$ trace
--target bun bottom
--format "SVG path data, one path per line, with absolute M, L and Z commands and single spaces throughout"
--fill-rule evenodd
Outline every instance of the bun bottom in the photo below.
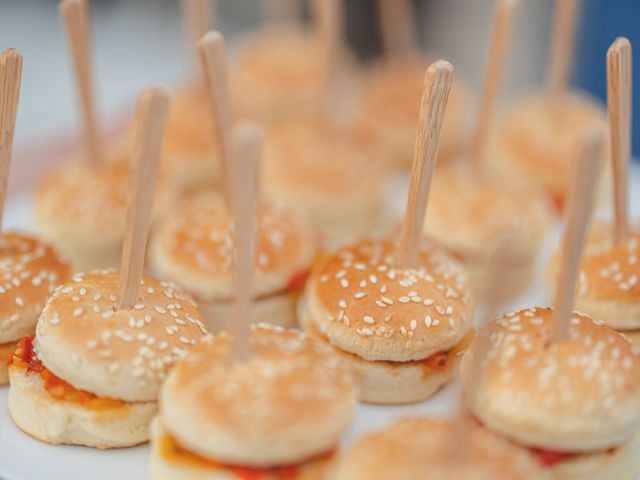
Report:
M 5 385 L 9 383 L 9 377 L 7 365 L 8 360 L 15 350 L 18 342 L 10 342 L 8 343 L 0 344 L 0 386 Z
M 157 417 L 152 423 L 151 434 L 151 441 L 152 445 L 149 464 L 149 480 L 244 480 L 255 476 L 244 473 L 239 469 L 230 468 L 222 464 L 218 464 L 214 461 L 205 460 L 190 453 L 177 453 L 172 449 L 170 437 L 162 426 L 160 421 Z M 295 467 L 295 480 L 320 480 L 326 478 L 327 471 L 331 465 L 331 457 L 305 462 Z M 266 471 L 259 475 L 260 480 L 277 480 L 284 477 L 276 474 L 271 474 Z
M 356 355 L 334 347 L 334 351 L 343 361 L 349 370 L 358 392 L 358 400 L 365 403 L 395 405 L 414 403 L 422 401 L 432 396 L 455 376 L 458 370 L 462 352 L 471 342 L 472 334 L 468 334 L 461 342 L 448 352 L 447 359 L 447 368 L 443 370 L 433 370 L 426 363 L 418 361 L 404 362 L 370 361 L 361 358 Z M 317 330 L 313 321 L 303 313 L 302 323 L 307 334 L 312 337 L 329 344 L 328 339 Z
M 296 313 L 296 307 L 299 294 L 296 290 L 256 300 L 253 304 L 253 317 L 256 323 L 264 323 L 281 326 L 287 328 L 291 328 L 297 326 Z M 203 316 L 207 328 L 210 333 L 216 333 L 226 329 L 228 320 L 231 316 L 231 312 L 232 304 L 229 302 L 221 303 L 202 301 L 197 301 L 199 311 Z
M 128 447 L 146 442 L 149 437 L 149 423 L 157 411 L 157 402 L 144 402 L 128 403 L 124 406 L 112 408 L 94 409 L 86 408 L 82 404 L 55 399 L 45 389 L 40 376 L 27 373 L 12 366 L 9 370 L 10 386 L 8 398 L 8 409 L 13 420 L 20 429 L 39 440 L 51 444 L 67 444 L 88 446 L 103 449 Z
M 602 453 L 585 454 L 559 463 L 548 469 L 554 480 L 635 480 L 640 472 L 640 456 L 638 452 L 640 448 L 640 430 L 629 441 L 615 449 Z

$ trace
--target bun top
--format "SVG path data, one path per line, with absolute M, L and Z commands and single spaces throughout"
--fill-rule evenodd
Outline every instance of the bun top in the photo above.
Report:
M 232 337 L 226 333 L 206 338 L 172 371 L 161 392 L 160 416 L 165 427 L 184 447 L 204 457 L 228 463 L 260 467 L 297 463 L 334 448 L 341 432 L 346 428 L 355 410 L 355 391 L 348 371 L 330 347 L 299 332 L 265 325 L 253 326 L 250 341 L 252 354 L 243 362 L 232 362 Z
M 0 235 L 0 300 L 0 344 L 16 341 L 24 336 L 32 334 L 41 311 L 47 299 L 57 285 L 65 281 L 69 274 L 69 265 L 56 252 L 52 247 L 32 236 L 11 232 L 5 232 Z
M 334 476 L 335 480 L 385 480 L 389 479 L 456 480 L 531 480 L 544 478 L 540 468 L 526 451 L 477 426 L 471 426 L 466 438 L 465 452 L 459 452 L 451 459 L 451 443 L 454 433 L 454 423 L 450 420 L 422 418 L 406 418 L 385 429 L 366 436 L 357 441 L 340 460 Z
M 495 146 L 502 150 L 506 160 L 510 162 L 518 162 L 533 179 L 539 179 L 547 187 L 554 191 L 564 191 L 567 187 L 569 178 L 572 178 L 573 160 L 575 156 L 575 149 L 584 132 L 592 128 L 600 128 L 604 132 L 608 131 L 606 115 L 602 106 L 590 97 L 571 91 L 552 104 L 548 99 L 545 92 L 527 96 L 511 107 L 499 122 L 495 132 Z
M 412 268 L 399 268 L 395 259 L 395 242 L 384 239 L 364 241 L 339 250 L 322 260 L 314 267 L 307 288 L 307 309 L 318 328 L 336 347 L 369 360 L 406 361 L 423 359 L 437 352 L 447 350 L 457 344 L 468 332 L 472 318 L 473 307 L 466 277 L 458 263 L 433 243 L 426 241 L 421 245 L 419 264 Z
M 308 202 L 310 197 L 337 196 L 345 201 L 359 202 L 362 195 L 380 195 L 381 189 L 387 178 L 387 171 L 382 160 L 375 151 L 370 137 L 354 132 L 337 132 L 322 119 L 315 117 L 281 123 L 271 131 L 266 143 L 265 154 L 265 187 L 275 194 L 297 193 L 301 199 Z
M 153 401 L 157 399 L 160 384 L 177 359 L 184 355 L 188 349 L 207 333 L 193 301 L 175 286 L 145 275 L 141 283 L 138 303 L 130 310 L 115 311 L 116 294 L 118 285 L 118 273 L 111 271 L 96 272 L 74 275 L 71 281 L 58 287 L 48 301 L 37 323 L 35 349 L 43 364 L 56 375 L 75 387 L 101 396 L 129 401 Z
M 490 428 L 500 432 L 523 444 L 545 449 L 575 452 L 607 449 L 618 445 L 630 437 L 637 428 L 640 417 L 640 357 L 634 353 L 632 345 L 620 334 L 585 315 L 574 313 L 569 339 L 556 344 L 551 342 L 553 312 L 551 308 L 538 307 L 504 314 L 484 327 L 480 334 L 488 338 L 490 346 L 484 360 L 484 370 L 472 403 L 474 414 Z M 475 356 L 478 342 L 474 341 L 462 360 L 462 373 L 463 385 L 468 384 L 468 375 Z
M 509 262 L 517 264 L 530 261 L 537 254 L 551 221 L 551 210 L 545 197 L 537 191 L 511 186 L 502 182 L 480 181 L 470 173 L 454 165 L 436 171 L 431 190 L 424 228 L 425 233 L 464 259 L 476 261 L 487 260 L 508 239 L 510 248 L 506 252 L 510 255 Z
M 158 225 L 150 247 L 151 259 L 154 268 L 160 276 L 179 283 L 199 298 L 206 300 L 227 300 L 232 296 L 233 286 L 233 239 L 231 231 L 232 222 L 221 195 L 213 192 L 207 192 L 193 196 L 177 206 L 174 214 L 170 214 Z M 257 260 L 254 291 L 256 296 L 260 296 L 275 293 L 286 288 L 294 275 L 308 270 L 316 251 L 316 238 L 304 216 L 295 209 L 276 201 L 262 198 L 257 243 Z

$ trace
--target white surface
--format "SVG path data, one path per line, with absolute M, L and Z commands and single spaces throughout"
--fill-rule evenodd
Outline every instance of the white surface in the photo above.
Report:
M 7 387 L 0 388 L 0 480 L 46 480 L 61 478 L 68 480 L 114 480 L 138 480 L 146 477 L 148 446 L 119 450 L 100 451 L 83 447 L 61 446 L 51 446 L 36 441 L 19 430 L 10 419 L 6 406 Z M 412 414 L 445 415 L 456 411 L 459 395 L 459 386 L 457 382 L 441 390 L 433 398 L 421 403 L 407 406 L 389 407 L 360 405 L 354 422 L 344 438 L 343 444 L 347 445 L 364 432 L 380 428 L 394 419 Z M 510 305 L 504 305 L 505 310 L 523 306 L 548 303 L 548 294 L 542 280 L 548 257 L 556 244 L 560 230 L 558 225 L 549 237 L 542 253 L 534 287 Z M 6 214 L 6 227 L 30 230 L 30 192 L 23 192 L 8 202 Z M 639 215 L 640 173 L 635 167 L 633 172 L 631 203 L 634 216 Z M 400 208 L 405 197 L 397 192 L 394 198 Z

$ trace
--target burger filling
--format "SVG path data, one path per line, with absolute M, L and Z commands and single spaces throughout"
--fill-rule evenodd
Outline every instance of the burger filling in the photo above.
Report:
M 258 468 L 246 466 L 229 464 L 200 456 L 183 447 L 170 434 L 163 432 L 160 437 L 156 440 L 160 456 L 166 461 L 193 467 L 228 470 L 241 480 L 296 480 L 302 478 L 302 471 L 308 464 L 315 463 L 319 468 L 325 465 L 333 458 L 335 450 L 317 456 L 299 464 L 278 466 L 266 468 Z
M 77 389 L 54 374 L 43 365 L 33 348 L 34 336 L 28 336 L 21 339 L 18 343 L 15 350 L 8 360 L 7 364 L 9 368 L 15 368 L 28 375 L 38 375 L 42 381 L 45 391 L 52 397 L 57 400 L 76 403 L 90 409 L 100 410 L 107 409 L 118 408 L 126 406 L 126 402 L 120 400 L 101 397 L 89 392 Z

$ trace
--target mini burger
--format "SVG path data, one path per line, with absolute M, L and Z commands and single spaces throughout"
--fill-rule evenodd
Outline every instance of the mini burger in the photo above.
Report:
M 408 418 L 397 422 L 383 430 L 367 435 L 356 442 L 339 460 L 332 479 L 337 480 L 379 480 L 402 479 L 441 480 L 540 480 L 549 478 L 526 451 L 483 429 L 476 426 L 471 428 L 465 441 L 465 451 L 456 451 L 456 455 L 452 456 L 449 445 L 455 433 L 455 423 L 451 420 L 423 418 Z
M 483 359 L 474 358 L 475 340 L 463 358 L 461 370 L 464 389 L 468 388 L 468 374 L 474 361 L 484 361 L 483 373 L 470 400 L 470 410 L 485 428 L 529 450 L 555 479 L 633 479 L 640 471 L 640 434 L 638 430 L 640 423 L 640 357 L 634 353 L 632 346 L 622 335 L 583 314 L 573 313 L 568 339 L 554 343 L 552 335 L 553 309 L 537 307 L 504 314 L 493 321 L 477 334 L 488 339 L 490 347 Z
M 153 424 L 150 475 L 151 480 L 175 480 L 200 478 L 233 480 L 260 479 L 323 479 L 337 449 L 339 438 L 348 425 L 355 411 L 355 391 L 346 368 L 328 346 L 297 332 L 264 325 L 253 326 L 250 336 L 251 354 L 245 361 L 232 361 L 232 338 L 227 332 L 205 338 L 172 371 L 162 389 L 159 414 Z
M 219 331 L 226 327 L 233 296 L 233 260 L 234 244 L 232 228 L 232 218 L 221 195 L 211 192 L 204 192 L 186 199 L 177 205 L 174 211 L 158 224 L 150 245 L 149 259 L 151 267 L 158 276 L 178 283 L 194 296 L 210 330 Z M 256 317 L 262 322 L 291 326 L 296 324 L 296 303 L 317 250 L 317 239 L 306 218 L 300 211 L 279 201 L 263 198 L 261 202 L 256 244 L 256 272 L 254 286 Z
M 8 383 L 7 361 L 16 349 L 16 342 L 26 335 L 33 335 L 36 323 L 47 299 L 58 285 L 65 282 L 69 274 L 69 266 L 56 252 L 53 248 L 32 236 L 11 232 L 0 234 L 0 299 L 0 360 L 0 385 Z
M 193 301 L 176 287 L 145 276 L 140 285 L 138 301 L 132 309 L 116 310 L 115 305 L 118 277 L 116 272 L 97 272 L 75 275 L 71 281 L 58 287 L 48 301 L 38 321 L 35 336 L 22 337 L 9 360 L 8 367 L 10 383 L 8 402 L 9 413 L 17 425 L 28 434 L 46 443 L 85 445 L 100 448 L 128 447 L 147 441 L 149 422 L 156 412 L 160 385 L 175 362 L 207 332 Z
M 460 355 L 470 341 L 473 307 L 466 277 L 458 263 L 440 248 L 429 242 L 424 241 L 419 252 L 419 263 L 411 268 L 399 267 L 395 257 L 396 243 L 389 240 L 368 240 L 339 250 L 320 260 L 313 268 L 300 307 L 301 321 L 309 334 L 331 345 L 349 367 L 358 389 L 359 399 L 366 403 L 398 404 L 416 402 L 428 398 L 455 375 Z

